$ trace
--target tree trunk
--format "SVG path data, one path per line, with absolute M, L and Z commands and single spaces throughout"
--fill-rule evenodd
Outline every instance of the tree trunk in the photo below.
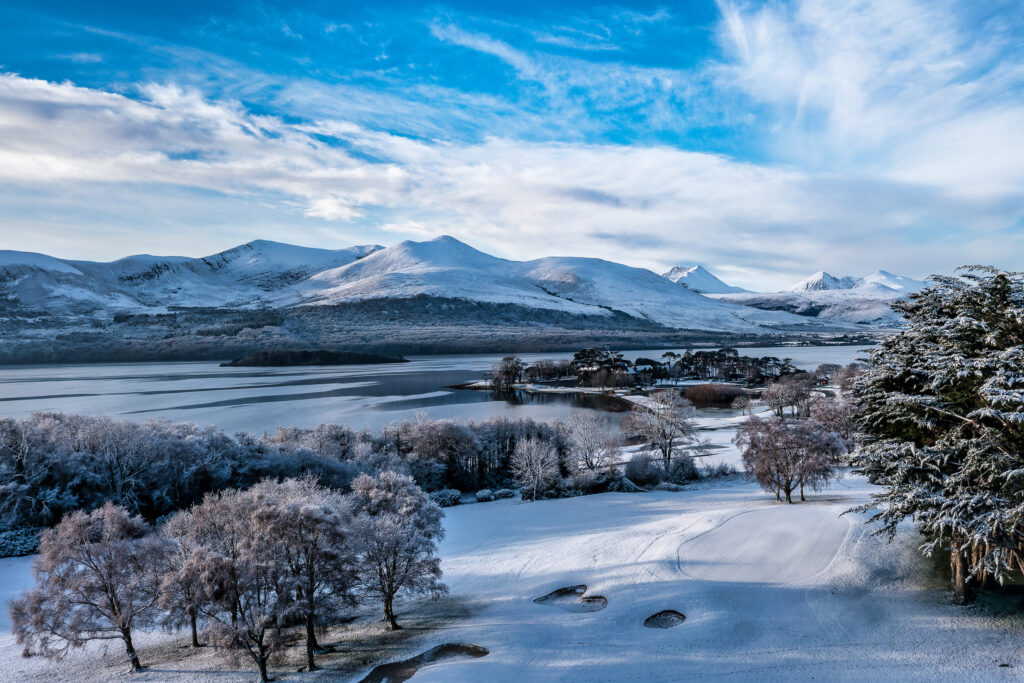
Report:
M 306 649 L 307 671 L 313 671 L 316 667 L 314 659 L 314 654 L 315 650 L 318 646 L 315 633 L 313 615 L 308 612 L 305 618 L 306 636 Z
M 133 645 L 131 633 L 130 629 L 122 629 L 121 632 L 122 638 L 125 644 L 127 653 L 130 663 L 132 673 L 137 673 L 142 671 L 142 667 L 136 651 Z
M 964 605 L 968 604 L 974 600 L 976 596 L 969 572 L 967 559 L 962 551 L 956 547 L 952 547 L 950 557 L 951 565 L 951 579 L 954 602 L 960 605 Z
M 792 495 L 792 486 L 785 486 L 784 490 L 786 501 L 789 505 L 793 503 L 791 493 Z
M 804 486 L 802 482 L 800 484 L 800 499 L 801 503 L 806 501 L 804 494 Z
M 268 675 L 267 666 L 268 655 L 260 654 L 257 661 L 259 672 L 259 679 L 260 683 L 269 683 L 271 680 Z
M 386 597 L 384 602 L 385 612 L 385 618 L 389 623 L 389 630 L 398 630 L 402 628 L 397 622 L 393 610 L 393 597 L 389 596 Z
M 190 610 L 189 614 L 190 616 L 191 638 L 191 647 L 196 648 L 201 646 L 198 640 L 197 619 L 197 614 L 195 610 Z

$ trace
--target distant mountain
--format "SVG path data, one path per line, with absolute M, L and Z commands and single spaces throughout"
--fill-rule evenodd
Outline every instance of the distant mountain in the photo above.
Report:
M 708 294 L 743 293 L 749 291 L 738 287 L 728 285 L 702 266 L 698 265 L 690 267 L 676 266 L 662 276 L 676 283 L 680 284 L 697 293 Z
M 843 277 L 839 278 L 823 271 L 819 271 L 789 288 L 787 291 L 793 292 L 814 291 L 824 291 L 850 289 L 856 284 L 857 280 L 851 277 Z
M 837 277 L 823 271 L 819 271 L 784 291 L 773 293 L 751 293 L 731 295 L 711 295 L 720 300 L 773 311 L 782 311 L 826 321 L 885 327 L 899 327 L 903 322 L 901 316 L 891 309 L 891 304 L 895 299 L 928 286 L 928 282 L 893 274 L 880 269 L 862 278 Z
M 64 260 L 22 252 L 0 252 L 0 323 L 48 315 L 96 331 L 114 316 L 151 315 L 190 310 L 275 310 L 421 298 L 511 306 L 509 315 L 522 324 L 533 324 L 531 310 L 609 320 L 632 320 L 637 325 L 667 329 L 760 334 L 806 328 L 825 329 L 829 326 L 787 312 L 767 311 L 702 296 L 648 270 L 592 258 L 552 257 L 523 262 L 502 259 L 482 252 L 449 236 L 422 242 L 405 241 L 391 247 L 361 246 L 337 250 L 311 248 L 258 240 L 203 258 L 138 255 L 107 263 Z M 685 282 L 734 290 L 700 267 L 679 278 Z
M 718 302 L 678 286 L 648 270 L 597 259 L 572 257 L 550 257 L 524 262 L 505 260 L 483 253 L 449 236 L 423 242 L 404 242 L 375 253 L 349 265 L 319 273 L 302 285 L 304 304 L 328 304 L 344 301 L 426 295 L 555 310 L 582 315 L 607 315 L 615 311 L 672 328 L 748 332 L 804 323 L 799 318 Z

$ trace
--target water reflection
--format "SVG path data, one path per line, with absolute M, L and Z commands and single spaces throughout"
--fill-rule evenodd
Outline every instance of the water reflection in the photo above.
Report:
M 395 421 L 411 419 L 420 411 L 432 418 L 480 420 L 499 415 L 545 420 L 566 418 L 576 411 L 599 411 L 617 421 L 627 407 L 618 399 L 596 394 L 500 392 L 452 388 L 484 377 L 501 355 L 498 354 L 419 357 L 406 364 L 288 368 L 221 368 L 213 362 L 149 363 L 0 367 L 0 416 L 18 417 L 40 410 L 143 419 L 157 418 L 219 425 L 227 430 L 260 432 L 284 425 L 311 427 L 322 422 L 345 423 L 357 429 L 376 429 Z M 860 350 L 857 346 L 743 349 L 744 355 L 773 355 L 793 358 L 798 367 L 812 368 L 823 362 L 850 363 Z M 568 353 L 522 354 L 526 363 L 545 358 L 570 358 Z M 646 357 L 660 358 L 663 349 L 626 352 L 627 358 Z M 720 417 L 734 414 L 727 409 L 705 409 Z

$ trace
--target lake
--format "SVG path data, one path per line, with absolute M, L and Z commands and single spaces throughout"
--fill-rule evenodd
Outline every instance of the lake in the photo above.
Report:
M 609 410 L 618 406 L 600 397 L 563 394 L 509 394 L 449 388 L 483 378 L 502 354 L 461 355 L 412 357 L 410 363 L 352 366 L 265 368 L 220 368 L 216 362 L 196 362 L 18 366 L 0 367 L 0 416 L 19 417 L 39 410 L 98 415 L 141 421 L 156 418 L 216 425 L 230 432 L 243 431 L 261 433 L 282 426 L 312 427 L 321 423 L 346 424 L 356 429 L 377 429 L 393 422 L 414 418 L 418 412 L 430 417 L 481 420 L 492 416 L 529 417 L 540 420 L 563 419 L 579 410 Z M 866 346 L 828 346 L 824 347 L 775 347 L 742 349 L 743 356 L 771 355 L 790 358 L 798 368 L 813 369 L 822 363 L 850 363 Z M 544 358 L 571 358 L 571 353 L 520 354 L 527 363 Z M 666 349 L 623 352 L 627 359 L 642 357 L 659 358 Z

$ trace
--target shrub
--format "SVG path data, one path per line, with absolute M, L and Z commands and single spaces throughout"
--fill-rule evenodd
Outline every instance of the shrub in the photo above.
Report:
M 738 474 L 738 471 L 732 464 L 722 462 L 708 467 L 703 471 L 703 476 L 707 478 L 717 478 L 726 477 Z
M 661 483 L 653 488 L 658 491 L 677 492 L 684 491 L 685 487 L 681 485 L 666 481 Z
M 700 474 L 695 464 L 694 459 L 688 456 L 677 456 L 672 462 L 665 478 L 669 481 L 678 484 L 694 481 L 700 479 Z
M 685 397 L 694 404 L 730 406 L 736 398 L 746 397 L 746 391 L 742 388 L 733 384 L 707 383 L 688 387 L 684 393 Z
M 638 485 L 643 486 L 652 486 L 661 482 L 664 478 L 664 470 L 655 463 L 655 459 L 649 454 L 645 453 L 639 453 L 626 463 L 625 470 L 625 478 Z
M 441 507 L 450 507 L 458 505 L 460 503 L 462 495 L 460 491 L 453 489 L 442 489 L 430 493 L 429 497 Z
M 489 502 L 495 499 L 494 493 L 489 489 L 482 489 L 475 494 L 476 502 Z
M 40 529 L 34 528 L 22 528 L 0 532 L 0 557 L 18 557 L 27 555 L 37 552 L 40 540 Z
M 504 489 L 498 489 L 493 491 L 493 495 L 495 499 L 501 499 L 512 498 L 516 496 L 516 491 L 512 489 L 502 488 Z
M 621 477 L 611 481 L 607 487 L 607 491 L 612 492 L 638 493 L 644 491 L 627 477 Z

